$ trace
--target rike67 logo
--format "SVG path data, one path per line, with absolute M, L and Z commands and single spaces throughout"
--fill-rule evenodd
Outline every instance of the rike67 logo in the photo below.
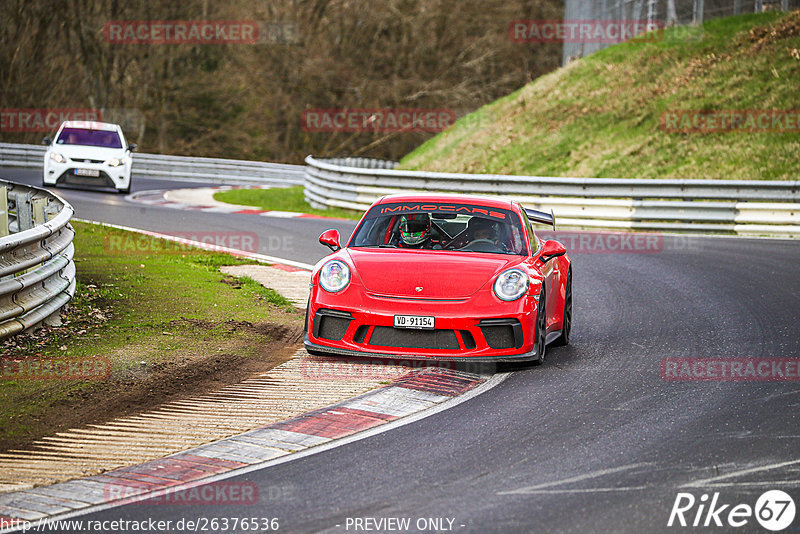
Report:
M 783 530 L 791 526 L 795 518 L 796 510 L 794 500 L 786 493 L 780 490 L 771 490 L 762 494 L 756 501 L 754 506 L 744 503 L 735 504 L 723 503 L 720 498 L 720 494 L 716 492 L 711 496 L 704 494 L 698 499 L 691 493 L 678 493 L 672 507 L 667 526 L 690 527 L 729 527 L 738 528 L 752 523 L 753 518 L 765 529 L 775 532 Z

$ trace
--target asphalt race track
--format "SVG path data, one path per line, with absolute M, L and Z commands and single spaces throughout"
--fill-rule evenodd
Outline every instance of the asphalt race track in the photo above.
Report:
M 411 531 L 500 532 L 720 532 L 724 529 L 667 527 L 678 492 L 690 493 L 699 502 L 684 515 L 691 525 L 703 494 L 730 506 L 718 516 L 724 523 L 735 504 L 754 506 L 760 494 L 777 488 L 790 494 L 800 508 L 800 381 L 729 380 L 723 381 L 673 381 L 661 377 L 661 362 L 666 358 L 797 358 L 800 353 L 800 242 L 749 239 L 664 237 L 662 249 L 648 253 L 573 254 L 575 318 L 571 346 L 548 349 L 545 366 L 515 371 L 495 388 L 441 413 L 355 442 L 227 480 L 256 483 L 259 489 L 258 503 L 238 506 L 128 505 L 81 516 L 85 520 L 146 519 L 167 520 L 246 517 L 279 519 L 280 532 L 390 532 L 390 523 L 367 522 L 363 519 L 410 518 Z M 135 205 L 116 194 L 57 189 L 76 209 L 76 217 L 159 231 L 254 231 L 266 246 L 275 235 L 291 246 L 258 252 L 313 264 L 327 252 L 316 240 L 322 229 L 336 227 L 347 237 L 354 223 L 191 212 Z M 39 184 L 37 171 L 4 169 L 0 175 L 7 179 Z M 185 183 L 133 180 L 133 190 L 186 187 Z M 753 517 L 735 532 L 767 532 Z M 787 530 L 797 531 L 800 515 Z

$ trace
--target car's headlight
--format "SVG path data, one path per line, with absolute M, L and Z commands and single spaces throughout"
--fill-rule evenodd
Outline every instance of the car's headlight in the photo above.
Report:
M 505 271 L 498 276 L 494 284 L 494 291 L 497 297 L 505 301 L 511 301 L 516 300 L 523 296 L 527 291 L 529 286 L 529 278 L 527 274 L 520 269 L 514 268 Z
M 338 292 L 346 288 L 350 281 L 351 275 L 349 267 L 343 262 L 339 260 L 332 260 L 323 265 L 319 273 L 319 282 L 322 288 L 327 291 L 333 293 Z
M 108 165 L 111 167 L 116 167 L 125 164 L 125 158 L 112 158 L 112 159 L 108 161 Z
M 58 163 L 62 163 L 66 162 L 66 158 L 61 154 L 53 152 L 51 153 L 50 154 L 50 159 Z

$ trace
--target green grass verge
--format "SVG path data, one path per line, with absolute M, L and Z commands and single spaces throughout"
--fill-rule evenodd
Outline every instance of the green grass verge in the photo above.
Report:
M 359 220 L 364 213 L 351 210 L 341 209 L 326 209 L 322 210 L 312 208 L 305 200 L 302 186 L 286 188 L 262 189 L 236 189 L 214 193 L 214 199 L 223 202 L 256 207 L 263 210 L 296 212 L 316 215 L 327 217 Z
M 263 349 L 276 342 L 274 331 L 285 329 L 302 330 L 303 311 L 297 311 L 287 299 L 249 279 L 237 279 L 220 273 L 219 267 L 253 262 L 220 253 L 213 253 L 99 225 L 74 223 L 77 276 L 77 290 L 62 327 L 46 328 L 1 342 L 3 373 L 0 382 L 0 449 L 52 431 L 61 424 L 102 417 L 104 409 L 112 410 L 116 396 L 129 394 L 133 396 L 115 409 L 131 408 L 179 391 L 187 384 L 173 383 L 175 376 L 198 382 L 227 379 L 214 376 L 215 369 L 235 374 L 237 368 L 275 365 L 276 352 Z M 46 361 L 78 362 L 101 357 L 111 363 L 111 376 L 104 380 L 20 380 L 16 365 L 26 357 Z M 142 384 L 147 388 L 138 398 L 135 390 Z
M 800 134 L 795 126 L 793 133 L 672 133 L 661 129 L 661 117 L 669 110 L 791 110 L 800 111 L 800 11 L 789 13 L 772 12 L 712 20 L 697 28 L 669 28 L 661 41 L 650 43 L 629 41 L 603 50 L 538 79 L 514 93 L 476 111 L 407 155 L 400 164 L 403 169 L 435 171 L 581 177 L 796 180 L 800 161 Z

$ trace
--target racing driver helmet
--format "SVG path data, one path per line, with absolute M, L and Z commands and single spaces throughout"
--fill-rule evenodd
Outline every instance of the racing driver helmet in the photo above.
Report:
M 401 240 L 404 245 L 415 247 L 423 244 L 429 239 L 430 235 L 431 223 L 429 215 L 425 213 L 413 215 L 405 215 L 401 217 L 399 229 Z

